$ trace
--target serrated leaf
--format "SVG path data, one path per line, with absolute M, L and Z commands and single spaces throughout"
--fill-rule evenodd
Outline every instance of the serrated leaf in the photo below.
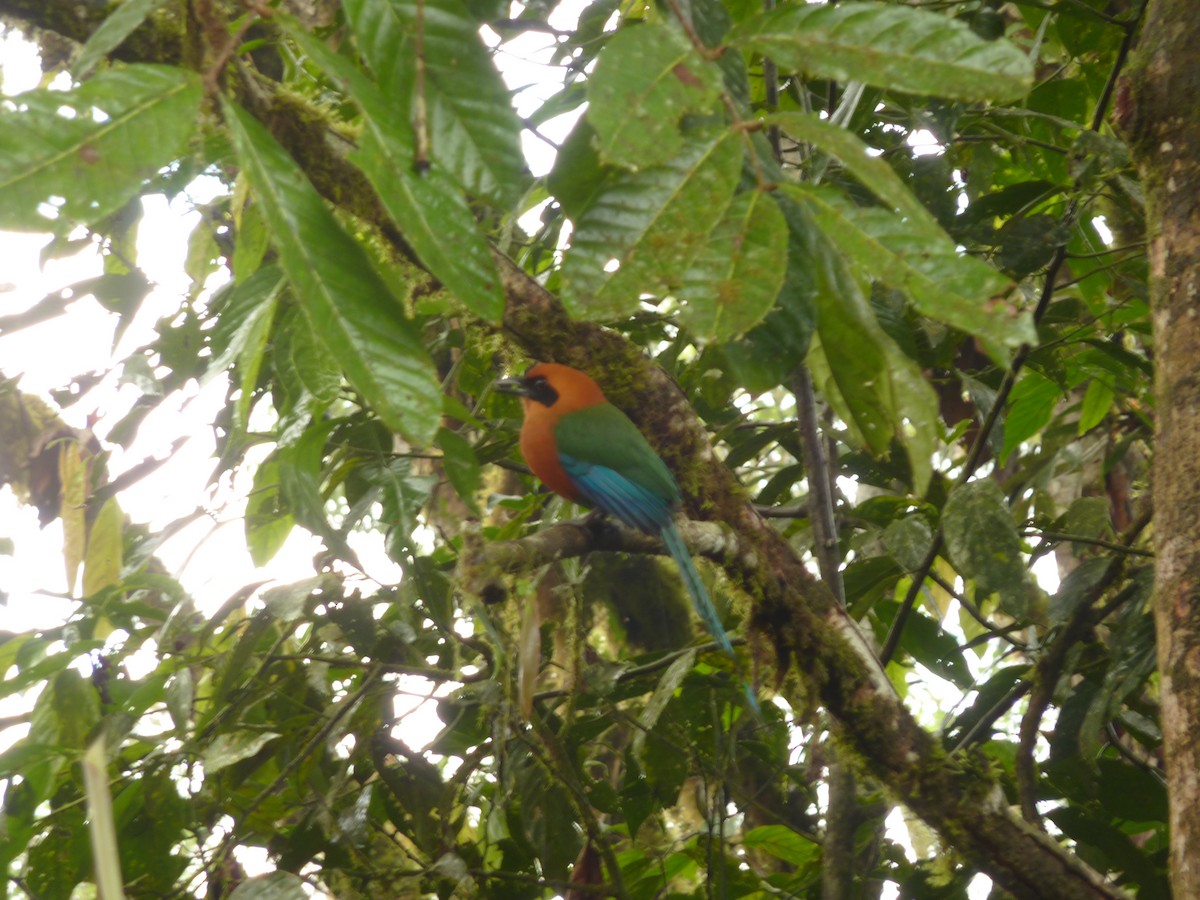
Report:
M 664 164 L 630 174 L 606 186 L 577 221 L 563 272 L 563 301 L 573 315 L 600 318 L 627 315 L 637 310 L 643 293 L 667 296 L 681 288 L 689 265 L 703 247 L 731 201 L 742 161 L 740 137 L 730 134 L 714 142 L 692 141 L 675 157 Z
M 787 268 L 788 225 L 773 198 L 764 191 L 753 190 L 737 195 L 685 273 L 683 282 L 674 296 L 684 304 L 679 317 L 700 337 L 725 342 L 755 326 L 771 309 L 783 285 Z
M 492 322 L 500 321 L 505 303 L 497 267 L 473 214 L 459 188 L 439 165 L 418 172 L 414 158 L 414 132 L 409 122 L 396 116 L 395 106 L 347 59 L 334 53 L 296 23 L 284 19 L 286 30 L 318 67 L 340 82 L 363 110 L 365 131 L 352 161 L 362 169 L 375 188 L 389 214 L 424 265 L 470 310 Z
M 625 27 L 610 39 L 597 59 L 595 71 L 587 83 L 588 118 L 597 133 L 599 153 L 606 161 L 634 169 L 660 164 L 678 153 L 684 140 L 679 128 L 680 119 L 687 113 L 708 113 L 716 109 L 722 85 L 721 69 L 698 52 L 681 29 L 671 24 Z
M 891 90 L 969 100 L 1012 100 L 1023 96 L 1032 88 L 1033 68 L 1025 53 L 1007 40 L 985 41 L 974 34 L 966 23 L 935 13 L 906 6 L 848 2 L 832 5 L 796 5 L 781 7 L 738 24 L 728 36 L 727 43 L 761 53 L 788 70 L 845 81 L 861 81 Z
M 237 762 L 255 755 L 267 744 L 282 735 L 275 732 L 244 729 L 228 733 L 219 734 L 204 750 L 202 758 L 206 774 L 210 775 Z
M 1025 607 L 1026 571 L 1021 554 L 1020 537 L 1001 488 L 992 479 L 979 479 L 957 487 L 947 501 L 943 511 L 942 528 L 950 558 L 961 575 L 974 581 L 982 596 L 998 592 L 1005 608 L 1015 612 Z
M 248 112 L 228 102 L 223 107 L 238 156 L 262 202 L 284 270 L 314 330 L 338 360 L 350 382 L 387 426 L 419 446 L 428 442 L 438 427 L 441 407 L 440 391 L 432 364 L 416 330 L 374 266 L 366 251 L 340 226 L 288 154 Z
M 115 498 L 109 498 L 96 515 L 89 532 L 83 572 L 83 596 L 89 597 L 106 587 L 116 584 L 120 579 L 123 557 L 123 544 L 122 535 L 124 516 Z
M 519 135 L 522 126 L 511 106 L 509 95 L 479 35 L 479 24 L 460 0 L 348 0 L 342 5 L 353 29 L 358 47 L 373 71 L 382 94 L 390 100 L 394 118 L 410 124 L 418 107 L 417 49 L 418 15 L 423 22 L 424 106 L 430 151 L 433 161 L 444 166 L 471 193 L 510 208 L 521 197 L 527 180 Z
M 1010 280 L 981 260 L 962 254 L 942 231 L 917 231 L 909 221 L 881 208 L 858 207 L 835 188 L 789 185 L 783 188 L 790 196 L 809 207 L 814 217 L 843 253 L 866 274 L 907 294 L 921 314 L 997 343 L 1010 350 L 1037 339 L 1029 313 L 1020 313 L 1003 299 L 1013 289 Z
M 797 112 L 779 112 L 764 117 L 763 122 L 767 125 L 777 125 L 792 138 L 812 144 L 835 158 L 864 186 L 873 192 L 885 205 L 904 218 L 911 229 L 942 235 L 941 227 L 890 165 L 877 155 L 871 155 L 869 146 L 854 134 L 813 114 Z
M 95 223 L 121 208 L 158 170 L 178 157 L 196 128 L 202 91 L 199 76 L 174 67 L 135 65 L 103 72 L 72 91 L 34 90 L 0 102 L 0 228 L 41 231 L 66 228 L 75 223 Z

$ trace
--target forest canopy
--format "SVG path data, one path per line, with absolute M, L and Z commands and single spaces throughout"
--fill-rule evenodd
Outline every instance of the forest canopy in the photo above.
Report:
M 1156 397 L 1145 181 L 1128 131 L 1113 127 L 1145 9 L 1133 0 L 763 3 L 717 0 L 507 4 L 491 0 L 126 0 L 112 3 L 0 0 L 0 18 L 40 46 L 43 83 L 0 100 L 0 229 L 46 234 L 41 263 L 98 253 L 103 272 L 0 317 L 0 340 L 36 339 L 43 322 L 99 304 L 119 336 L 138 318 L 153 287 L 138 249 L 150 197 L 185 202 L 200 216 L 186 240 L 186 287 L 145 344 L 43 397 L 0 375 L 0 482 L 62 532 L 72 611 L 64 624 L 2 634 L 0 695 L 18 699 L 13 744 L 0 755 L 2 897 L 207 897 L 966 897 L 1167 897 L 1170 834 L 1155 631 L 1149 492 Z M 704 634 L 660 543 L 545 492 L 516 450 L 522 409 L 493 385 L 538 360 L 586 370 L 670 466 L 683 492 L 680 530 L 737 648 L 731 660 Z M 254 564 L 266 566 L 296 533 L 311 535 L 320 552 L 284 580 L 252 580 L 227 598 L 198 597 L 158 556 L 162 542 L 212 509 L 152 529 L 123 512 L 122 495 L 157 469 L 126 455 L 148 418 L 213 383 L 226 393 L 212 421 L 211 486 L 245 485 L 223 501 Z M 438 730 L 425 734 L 406 717 L 415 693 L 436 709 Z M 96 400 L 119 387 L 138 396 L 115 416 Z M 512 63 L 533 36 L 547 48 L 532 68 Z M 367 547 L 396 571 L 390 580 L 362 560 Z M 749 678 L 763 711 L 747 706 L 741 679 Z

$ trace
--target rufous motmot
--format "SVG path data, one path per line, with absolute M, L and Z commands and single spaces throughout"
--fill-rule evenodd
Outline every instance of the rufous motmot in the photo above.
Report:
M 683 500 L 675 478 L 632 421 L 608 401 L 598 384 L 584 372 L 561 364 L 543 363 L 530 367 L 523 376 L 498 380 L 496 390 L 522 397 L 524 419 L 520 435 L 520 449 L 532 472 L 556 493 L 577 504 L 595 508 L 642 532 L 659 535 L 678 568 L 698 615 L 723 651 L 734 658 L 733 648 L 676 525 L 675 516 Z M 757 713 L 757 702 L 748 683 L 745 694 Z

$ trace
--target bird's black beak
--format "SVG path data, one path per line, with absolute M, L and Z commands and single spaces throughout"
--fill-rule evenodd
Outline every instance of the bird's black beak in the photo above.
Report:
M 512 377 L 508 378 L 499 379 L 494 382 L 494 389 L 498 392 L 517 396 L 526 397 L 530 395 L 530 385 L 528 381 L 525 377 Z

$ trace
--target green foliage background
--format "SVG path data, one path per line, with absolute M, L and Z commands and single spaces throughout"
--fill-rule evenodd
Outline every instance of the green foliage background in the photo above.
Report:
M 158 379 L 124 421 L 104 424 L 95 448 L 59 440 L 44 509 L 64 519 L 68 565 L 83 569 L 78 610 L 60 629 L 4 635 L 0 695 L 38 690 L 25 737 L 1 756 L 3 895 L 62 898 L 94 877 L 81 755 L 103 737 L 121 872 L 128 896 L 304 896 L 304 880 L 341 897 L 491 896 L 756 897 L 818 897 L 827 849 L 825 783 L 833 755 L 871 773 L 870 749 L 837 744 L 804 662 L 772 658 L 772 634 L 752 635 L 744 654 L 766 700 L 765 722 L 743 713 L 736 673 L 690 634 L 672 571 L 637 556 L 480 572 L 479 547 L 518 539 L 578 512 L 544 496 L 514 462 L 518 407 L 490 390 L 494 377 L 570 337 L 513 312 L 534 279 L 573 316 L 609 327 L 673 378 L 751 500 L 801 554 L 814 545 L 797 414 L 811 375 L 835 489 L 836 556 L 847 610 L 885 653 L 887 675 L 902 696 L 955 698 L 935 715 L 914 701 L 950 765 L 985 767 L 1008 803 L 1041 820 L 1064 850 L 1143 898 L 1164 896 L 1166 792 L 1160 770 L 1150 572 L 1142 539 L 1153 398 L 1141 189 L 1104 117 L 1139 14 L 1136 4 L 1099 2 L 750 4 L 736 0 L 594 1 L 556 42 L 563 88 L 522 122 L 479 28 L 505 39 L 546 28 L 552 4 L 506 7 L 492 0 L 349 0 L 306 7 L 126 0 L 77 40 L 69 90 L 43 88 L 0 101 L 0 227 L 53 232 L 46 259 L 77 252 L 83 232 L 102 241 L 106 274 L 82 287 L 127 323 L 147 293 L 133 246 L 145 195 L 175 196 L 202 172 L 227 184 L 190 239 L 188 271 L 197 286 L 221 269 L 230 277 L 215 293 L 194 289 L 125 368 Z M 190 382 L 228 372 L 214 479 L 266 446 L 244 522 L 247 551 L 261 564 L 299 527 L 319 537 L 327 552 L 290 585 L 242 591 L 207 619 L 153 555 L 159 537 L 124 519 L 103 475 L 103 445 L 129 444 L 143 418 Z M 868 894 L 889 879 L 908 897 L 956 897 L 990 861 L 944 834 L 914 862 L 877 824 L 902 787 L 863 777 L 853 885 Z M 421 748 L 395 719 L 397 678 L 430 681 L 444 728 Z M 588 104 L 545 178 L 530 176 L 521 150 L 521 132 Z M 349 535 L 372 533 L 405 572 L 399 584 L 364 586 Z M 730 625 L 743 634 L 759 599 L 708 569 Z M 245 882 L 230 853 L 235 846 L 264 847 L 280 873 Z M 1055 553 L 1063 584 L 1049 597 L 1028 570 Z M 618 403 L 630 393 L 628 369 L 594 369 Z M 134 679 L 122 660 L 149 646 L 158 667 Z M 919 154 L 910 137 L 930 133 L 939 152 Z M 545 202 L 532 235 L 515 221 Z M 5 479 L 30 493 L 18 466 Z

